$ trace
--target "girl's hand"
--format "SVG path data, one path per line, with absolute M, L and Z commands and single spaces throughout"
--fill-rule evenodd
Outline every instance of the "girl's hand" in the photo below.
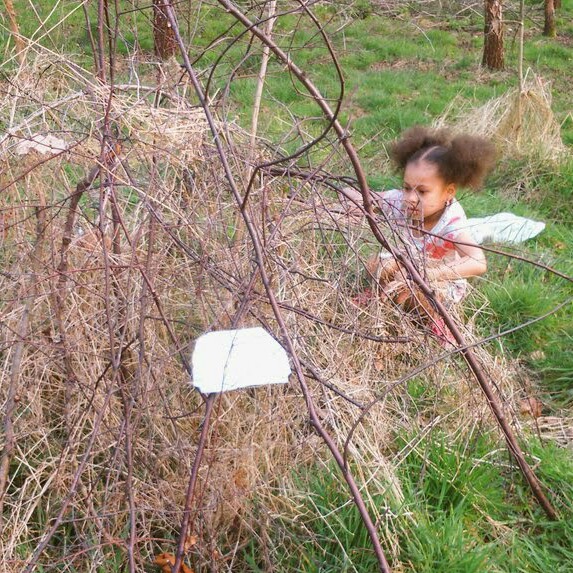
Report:
M 390 282 L 383 288 L 383 293 L 397 304 L 403 306 L 411 297 L 412 293 L 412 289 L 409 283 L 403 277 L 401 278 Z
M 354 189 L 349 187 L 345 187 L 340 191 L 342 198 L 341 202 L 346 212 L 346 214 L 355 217 L 361 216 L 363 213 L 362 204 L 363 206 L 363 199 L 362 194 Z
M 368 272 L 379 284 L 384 285 L 395 278 L 399 278 L 400 274 L 399 272 L 400 266 L 393 258 L 381 258 L 380 254 L 374 254 L 369 257 L 365 263 L 365 267 Z
M 430 267 L 427 272 L 427 278 L 431 281 L 447 281 L 481 275 L 485 273 L 487 269 L 487 262 L 483 250 L 474 242 L 472 237 L 466 232 L 461 232 L 456 237 L 456 241 L 454 246 L 460 257 L 448 264 L 440 264 Z

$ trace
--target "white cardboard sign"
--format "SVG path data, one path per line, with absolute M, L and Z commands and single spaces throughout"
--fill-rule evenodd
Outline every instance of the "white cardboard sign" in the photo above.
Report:
M 202 393 L 210 393 L 271 384 L 287 384 L 291 370 L 287 354 L 280 344 L 266 331 L 260 327 L 242 329 L 210 332 L 198 338 L 192 356 L 193 384 Z

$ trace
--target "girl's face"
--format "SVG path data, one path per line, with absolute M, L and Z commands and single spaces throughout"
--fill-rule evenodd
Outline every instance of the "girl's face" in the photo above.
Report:
M 414 162 L 408 163 L 405 169 L 403 187 L 402 191 L 408 215 L 415 221 L 421 222 L 426 230 L 430 230 L 437 222 L 446 208 L 447 202 L 455 196 L 456 188 L 455 184 L 447 184 L 439 173 L 436 165 L 420 159 Z

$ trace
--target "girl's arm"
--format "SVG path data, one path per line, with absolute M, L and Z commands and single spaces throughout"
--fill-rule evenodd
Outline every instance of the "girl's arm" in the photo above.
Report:
M 347 200 L 345 203 L 345 207 L 348 214 L 355 215 L 363 214 L 363 197 L 361 192 L 349 187 L 345 187 L 340 192 Z M 380 208 L 385 192 L 369 192 L 372 199 L 374 208 Z
M 485 255 L 482 249 L 475 243 L 473 239 L 467 231 L 462 231 L 456 234 L 455 243 L 455 249 L 461 257 L 447 264 L 440 264 L 427 270 L 427 277 L 431 280 L 437 281 L 448 280 L 453 280 L 481 275 L 485 273 L 487 269 L 487 264 Z

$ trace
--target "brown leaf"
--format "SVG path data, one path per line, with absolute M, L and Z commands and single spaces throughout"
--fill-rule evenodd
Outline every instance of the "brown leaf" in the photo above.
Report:
M 189 534 L 188 536 L 187 534 L 184 544 L 184 552 L 188 551 L 196 545 L 197 545 L 198 541 L 198 537 L 197 536 L 193 534 Z
M 239 467 L 234 474 L 234 482 L 237 487 L 241 489 L 247 489 L 249 485 L 248 475 L 246 469 L 243 467 Z
M 161 553 L 156 555 L 153 563 L 161 568 L 162 573 L 172 573 L 172 568 L 176 561 L 175 555 L 168 553 Z M 195 573 L 192 569 L 182 563 L 180 568 L 179 573 Z
M 533 397 L 527 397 L 519 402 L 520 409 L 520 413 L 525 416 L 529 416 L 533 418 L 539 418 L 542 414 L 543 407 L 543 403 L 539 400 Z
M 385 361 L 384 361 L 382 356 L 377 356 L 374 360 L 374 366 L 376 370 L 380 372 L 384 370 L 385 368 Z

